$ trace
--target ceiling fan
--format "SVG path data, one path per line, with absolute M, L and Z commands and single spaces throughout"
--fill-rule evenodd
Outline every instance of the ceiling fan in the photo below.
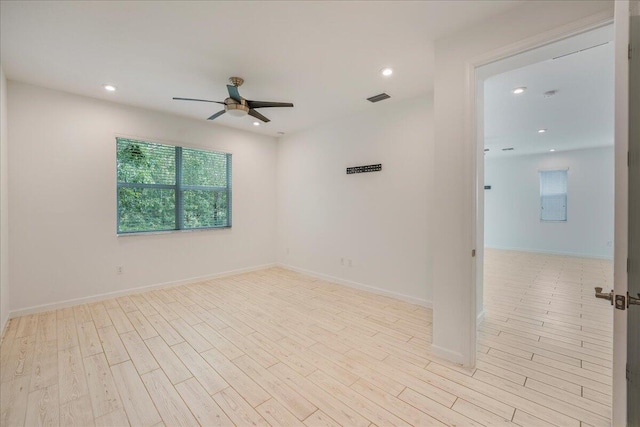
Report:
M 244 79 L 237 77 L 229 77 L 231 85 L 227 85 L 229 96 L 223 102 L 210 100 L 174 97 L 174 100 L 192 101 L 216 103 L 224 105 L 224 109 L 210 116 L 207 120 L 213 120 L 227 112 L 231 115 L 238 117 L 249 115 L 258 119 L 266 123 L 270 121 L 269 119 L 255 110 L 256 108 L 277 107 L 294 107 L 292 103 L 257 101 L 247 100 L 241 97 L 237 88 L 244 83 Z

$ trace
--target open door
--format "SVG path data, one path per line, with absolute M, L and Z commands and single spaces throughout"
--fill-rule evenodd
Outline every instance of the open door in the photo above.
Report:
M 627 313 L 627 367 L 626 371 L 627 385 L 627 426 L 640 426 L 640 361 L 640 16 L 631 16 L 630 27 L 629 101 L 629 184 L 628 201 L 629 205 L 628 228 L 628 291 L 626 303 Z
M 640 1 L 619 0 L 615 2 L 614 25 L 616 50 L 615 57 L 615 192 L 616 207 L 615 220 L 614 291 L 615 306 L 614 313 L 613 385 L 613 426 L 640 426 L 640 340 L 640 307 L 638 299 L 640 290 L 640 16 Z

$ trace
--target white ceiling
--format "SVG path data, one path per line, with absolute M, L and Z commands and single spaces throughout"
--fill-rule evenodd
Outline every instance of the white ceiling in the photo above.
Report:
M 607 26 L 509 59 L 489 66 L 491 73 L 529 63 L 525 66 L 488 78 L 484 83 L 485 116 L 484 125 L 485 145 L 490 151 L 486 153 L 486 158 L 548 152 L 552 149 L 562 151 L 613 145 L 614 127 L 614 54 L 612 26 Z M 523 86 L 528 88 L 523 94 L 513 95 L 512 89 Z M 557 95 L 545 99 L 542 93 L 557 89 Z M 544 134 L 537 133 L 538 129 L 548 129 Z M 505 152 L 501 149 L 511 147 L 515 150 Z
M 64 91 L 173 113 L 203 120 L 221 108 L 214 104 L 172 101 L 173 96 L 222 100 L 228 97 L 225 86 L 230 75 L 246 78 L 239 92 L 248 99 L 293 102 L 296 108 L 266 109 L 259 110 L 273 121 L 257 128 L 251 125 L 252 117 L 237 118 L 224 115 L 215 121 L 220 124 L 271 135 L 279 131 L 290 133 L 371 107 L 365 98 L 385 91 L 395 99 L 411 98 L 431 91 L 433 82 L 433 40 L 515 6 L 514 1 L 441 1 L 419 2 L 389 1 L 348 2 L 300 1 L 269 2 L 265 1 L 191 2 L 150 1 L 131 2 L 47 1 L 2 1 L 0 8 L 0 61 L 8 78 Z M 378 71 L 387 66 L 395 68 L 392 78 L 382 78 Z M 101 87 L 105 82 L 118 86 L 118 92 L 106 93 Z

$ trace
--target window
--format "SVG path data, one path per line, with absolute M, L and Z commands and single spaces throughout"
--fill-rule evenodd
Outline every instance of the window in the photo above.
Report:
M 540 171 L 541 221 L 567 221 L 567 170 L 551 170 L 549 171 Z
M 117 234 L 174 230 L 198 229 L 231 227 L 231 154 L 193 149 L 116 137 L 117 146 Z

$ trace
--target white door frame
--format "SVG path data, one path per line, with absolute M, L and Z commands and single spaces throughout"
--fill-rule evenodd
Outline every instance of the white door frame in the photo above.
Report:
M 473 187 L 470 192 L 472 199 L 472 226 L 473 246 L 478 250 L 472 270 L 471 287 L 469 291 L 472 298 L 471 309 L 476 310 L 477 292 L 483 277 L 477 277 L 475 272 L 481 272 L 484 260 L 484 142 L 482 132 L 483 124 L 477 121 L 483 117 L 482 104 L 477 102 L 476 68 L 589 31 L 614 22 L 610 12 L 603 12 L 568 24 L 485 54 L 466 63 L 466 74 L 467 100 L 465 108 L 465 125 L 466 137 L 472 140 L 475 147 L 472 160 Z M 615 103 L 615 239 L 614 262 L 615 294 L 626 294 L 627 222 L 627 171 L 626 167 L 628 146 L 628 103 L 624 105 L 624 113 L 621 95 L 628 94 L 628 76 L 626 88 L 616 73 Z M 612 426 L 625 426 L 626 422 L 626 312 L 621 312 L 614 315 L 614 342 L 613 405 Z M 615 19 L 619 22 L 627 22 L 626 41 L 628 37 L 629 0 L 616 1 L 615 10 Z M 622 48 L 626 59 L 627 42 L 623 47 L 619 45 L 624 36 L 616 26 L 615 33 L 616 69 Z M 469 324 L 473 350 L 476 346 L 476 321 Z M 475 350 L 471 358 L 475 366 Z M 472 318 L 483 315 L 481 311 Z
M 628 150 L 629 128 L 629 69 L 628 48 L 630 33 L 630 2 L 626 0 L 618 0 L 615 4 L 614 19 L 615 17 L 614 34 L 615 47 L 614 92 L 615 191 L 614 260 L 614 294 L 619 295 L 626 295 L 628 290 L 627 281 L 628 233 Z M 613 389 L 612 426 L 627 426 L 627 389 L 626 372 L 627 350 L 627 311 L 614 309 L 613 366 Z

